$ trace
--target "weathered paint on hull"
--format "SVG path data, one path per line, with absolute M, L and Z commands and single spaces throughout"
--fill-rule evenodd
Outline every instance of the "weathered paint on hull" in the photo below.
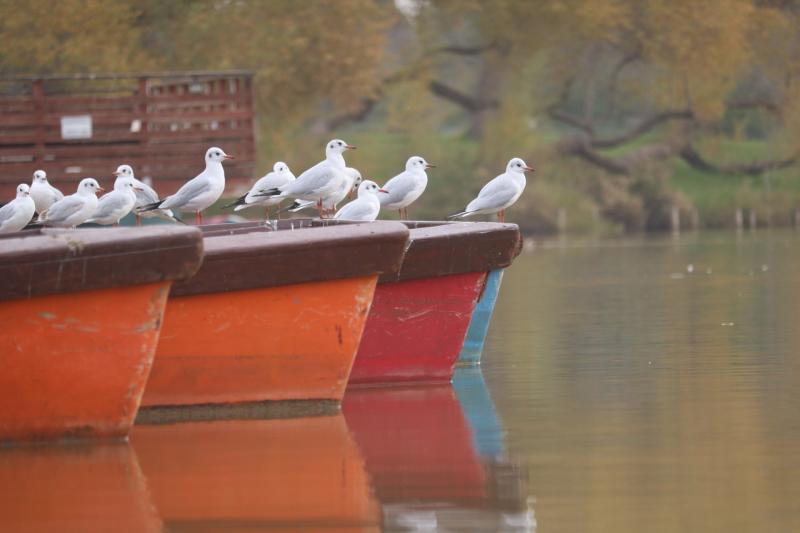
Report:
M 349 389 L 342 403 L 342 411 L 352 434 L 363 454 L 376 495 L 382 504 L 397 502 L 452 502 L 471 503 L 482 502 L 486 498 L 485 471 L 472 444 L 470 429 L 450 384 L 428 386 Z
M 340 413 L 333 416 L 275 420 L 221 421 L 135 427 L 130 437 L 153 497 L 153 503 L 167 530 L 266 531 L 302 531 L 375 532 L 379 530 L 380 512 L 370 490 L 369 481 L 360 452 L 349 433 L 343 417 Z
M 143 406 L 163 406 L 294 400 L 341 400 L 362 334 L 378 276 L 373 276 L 171 298 L 167 305 L 161 339 L 142 403 Z
M 27 299 L 4 301 L 0 306 L 0 407 L 0 439 L 36 439 L 70 437 L 117 437 L 126 435 L 135 417 L 152 363 L 169 289 L 170 281 L 140 285 L 43 296 Z
M 458 363 L 468 365 L 479 364 L 496 302 L 502 281 L 504 269 L 495 269 L 488 273 L 484 290 L 474 310 L 462 349 L 458 359 Z
M 398 382 L 446 382 L 450 380 L 475 305 L 485 279 L 485 272 L 469 273 L 378 284 L 359 350 L 350 377 L 350 385 L 363 385 Z
M 127 442 L 95 443 L 83 442 L 56 446 L 19 446 L 0 450 L 0 515 L 2 519 L 2 530 L 8 532 L 61 532 L 106 533 L 110 531 L 124 533 L 158 533 L 164 529 L 153 507 L 150 493 L 131 446 Z

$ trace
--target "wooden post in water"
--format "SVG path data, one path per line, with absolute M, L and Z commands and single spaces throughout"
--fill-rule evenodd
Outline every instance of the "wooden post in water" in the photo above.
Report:
M 567 214 L 565 208 L 561 207 L 562 208 L 558 208 L 557 215 L 557 224 L 558 232 L 562 234 L 565 233 L 567 225 Z
M 699 218 L 699 213 L 697 209 L 692 207 L 691 212 L 691 228 L 694 230 L 698 230 L 700 225 Z
M 749 228 L 751 231 L 757 229 L 757 214 L 754 208 L 749 211 Z
M 742 231 L 744 223 L 744 221 L 743 212 L 741 208 L 737 208 L 735 212 L 735 220 L 736 230 L 738 231 Z
M 675 234 L 680 234 L 680 209 L 676 206 L 671 207 L 671 208 L 671 215 L 670 219 L 672 232 Z
M 794 213 L 794 223 L 795 229 L 800 229 L 800 208 L 795 208 Z

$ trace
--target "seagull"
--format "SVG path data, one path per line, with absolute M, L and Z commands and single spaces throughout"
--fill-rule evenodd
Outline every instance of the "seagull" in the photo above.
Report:
M 240 197 L 233 202 L 224 206 L 224 208 L 235 206 L 234 211 L 239 211 L 256 205 L 260 205 L 266 207 L 266 219 L 269 219 L 269 207 L 280 203 L 284 199 L 266 196 L 259 196 L 260 192 L 280 187 L 295 180 L 295 176 L 291 171 L 286 163 L 278 161 L 273 165 L 273 170 L 262 177 L 252 186 L 248 193 Z M 278 220 L 282 211 L 278 211 Z
M 104 195 L 99 199 L 94 213 L 88 222 L 104 225 L 118 225 L 120 220 L 130 213 L 136 203 L 137 197 L 136 198 L 137 188 L 132 178 L 118 178 L 114 184 L 114 189 L 110 192 Z
M 35 213 L 35 203 L 31 195 L 30 187 L 26 184 L 19 184 L 16 190 L 16 198 L 0 208 L 0 233 L 18 231 L 24 228 L 31 220 Z
M 346 197 L 351 197 L 354 186 L 357 189 L 363 179 L 360 172 L 356 169 L 351 167 L 345 167 L 345 174 L 346 179 L 342 181 L 339 189 L 322 200 L 322 207 L 326 215 L 331 209 L 336 214 L 337 205 Z M 315 205 L 315 202 L 306 200 L 307 201 L 296 201 L 288 207 L 281 211 L 297 212 Z
M 267 190 L 259 195 L 308 200 L 316 202 L 320 217 L 322 217 L 322 200 L 339 189 L 343 180 L 347 179 L 344 172 L 346 165 L 342 153 L 347 150 L 356 148 L 342 140 L 333 139 L 326 146 L 326 159 L 302 173 L 297 179 L 282 186 Z
M 118 178 L 127 178 L 132 180 L 136 199 L 133 209 L 136 219 L 136 225 L 141 225 L 141 216 L 148 217 L 162 216 L 175 221 L 174 213 L 169 209 L 148 211 L 140 212 L 139 210 L 145 206 L 160 201 L 158 193 L 149 185 L 135 178 L 131 165 L 123 164 L 118 166 L 113 175 Z
M 85 178 L 79 183 L 76 193 L 65 197 L 53 204 L 39 215 L 38 222 L 46 226 L 69 228 L 73 228 L 89 219 L 94 213 L 97 207 L 98 201 L 96 193 L 103 190 L 94 178 Z
M 40 213 L 48 209 L 55 202 L 64 198 L 63 193 L 48 182 L 45 170 L 36 170 L 33 174 L 33 179 L 30 188 L 30 195 L 33 200 L 36 207 L 36 211 Z
M 524 173 L 528 171 L 534 172 L 534 168 L 530 167 L 520 158 L 513 158 L 509 162 L 504 173 L 499 175 L 487 183 L 480 191 L 477 197 L 469 203 L 464 211 L 450 215 L 447 219 L 460 218 L 480 214 L 488 214 L 499 213 L 498 218 L 501 222 L 505 222 L 505 210 L 517 201 L 526 186 L 526 178 Z
M 388 209 L 397 209 L 400 213 L 400 218 L 403 219 L 403 210 L 405 210 L 405 219 L 408 219 L 408 206 L 419 198 L 426 188 L 428 179 L 425 170 L 436 166 L 428 163 L 421 156 L 412 156 L 407 161 L 405 170 L 385 183 L 383 188 L 388 191 L 388 195 L 380 197 L 381 207 Z
M 196 224 L 202 224 L 202 211 L 216 202 L 223 193 L 225 185 L 225 177 L 222 161 L 234 158 L 219 148 L 213 147 L 207 150 L 205 156 L 206 167 L 203 172 L 187 182 L 174 194 L 167 197 L 163 200 L 146 205 L 140 208 L 140 212 L 161 209 L 175 209 L 185 211 L 195 211 L 196 217 Z
M 342 220 L 373 221 L 377 218 L 381 208 L 381 204 L 378 195 L 382 193 L 388 194 L 388 191 L 379 187 L 374 181 L 366 180 L 359 185 L 357 199 L 347 204 L 336 214 L 334 218 Z

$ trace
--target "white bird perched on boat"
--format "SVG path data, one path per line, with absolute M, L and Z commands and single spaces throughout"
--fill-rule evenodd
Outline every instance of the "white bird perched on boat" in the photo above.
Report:
M 0 207 L 0 233 L 18 231 L 24 228 L 31 220 L 35 213 L 35 203 L 30 194 L 30 187 L 26 184 L 19 184 L 16 190 L 16 196 L 14 200 Z
M 408 206 L 419 198 L 425 190 L 428 181 L 426 169 L 436 168 L 419 156 L 412 156 L 407 161 L 405 170 L 385 183 L 383 187 L 389 193 L 380 197 L 381 206 L 386 209 L 397 209 L 400 213 L 402 219 L 405 209 L 405 218 L 408 219 Z
M 99 198 L 94 214 L 86 222 L 94 223 L 104 225 L 117 225 L 121 219 L 128 215 L 132 210 L 136 202 L 136 187 L 132 178 L 119 178 L 115 181 L 113 190 Z
M 526 186 L 525 172 L 535 170 L 530 167 L 520 158 L 513 158 L 509 162 L 504 173 L 499 175 L 487 183 L 480 191 L 477 197 L 469 203 L 464 211 L 448 216 L 448 219 L 465 217 L 474 215 L 499 213 L 498 217 L 500 221 L 505 221 L 505 210 L 517 201 Z
M 357 199 L 347 204 L 335 215 L 335 219 L 345 220 L 372 221 L 376 220 L 381 208 L 381 204 L 379 199 L 379 195 L 388 194 L 386 190 L 378 186 L 375 182 L 368 180 L 363 180 L 359 187 Z
M 340 189 L 322 199 L 322 208 L 327 215 L 332 210 L 335 214 L 338 204 L 352 193 L 354 187 L 357 189 L 363 180 L 361 174 L 357 169 L 350 167 L 345 167 L 345 174 L 346 179 L 341 181 Z M 304 201 L 299 200 L 281 211 L 297 212 L 315 206 L 315 202 L 306 200 Z
M 325 149 L 326 159 L 320 162 L 304 172 L 295 180 L 279 187 L 265 191 L 260 195 L 315 201 L 318 207 L 320 217 L 322 217 L 322 200 L 338 190 L 342 181 L 347 179 L 344 171 L 346 164 L 343 155 L 344 151 L 356 148 L 342 140 L 334 139 L 327 144 Z
M 240 197 L 233 202 L 224 206 L 224 208 L 235 206 L 234 211 L 239 211 L 254 206 L 263 206 L 266 210 L 266 219 L 269 219 L 269 207 L 280 203 L 283 199 L 282 197 L 268 196 L 260 196 L 259 194 L 265 191 L 278 188 L 296 179 L 286 163 L 279 161 L 273 165 L 273 170 L 262 177 L 252 186 L 248 193 Z M 280 211 L 278 211 L 278 219 L 279 217 Z
M 184 211 L 194 211 L 196 215 L 196 224 L 202 223 L 202 211 L 209 207 L 219 199 L 225 189 L 225 177 L 222 162 L 233 157 L 225 153 L 221 148 L 213 147 L 207 150 L 205 156 L 205 170 L 186 183 L 174 194 L 167 197 L 163 200 L 141 207 L 140 212 L 158 209 L 174 209 Z
M 76 193 L 67 196 L 51 205 L 48 209 L 39 214 L 38 222 L 46 226 L 56 227 L 73 228 L 91 218 L 97 208 L 98 200 L 95 194 L 104 190 L 94 178 L 84 178 L 78 185 Z
M 33 200 L 36 207 L 36 211 L 40 213 L 48 209 L 54 203 L 64 198 L 63 193 L 48 182 L 45 170 L 36 170 L 33 174 L 33 179 L 30 188 L 30 195 Z
M 134 172 L 131 166 L 126 164 L 118 165 L 116 170 L 113 174 L 117 179 L 126 178 L 132 180 L 135 193 L 136 199 L 133 209 L 136 219 L 137 225 L 140 225 L 140 217 L 153 217 L 160 216 L 171 220 L 175 220 L 173 212 L 168 209 L 159 209 L 140 212 L 139 210 L 145 206 L 158 202 L 160 198 L 157 192 L 149 185 L 138 179 L 134 176 Z

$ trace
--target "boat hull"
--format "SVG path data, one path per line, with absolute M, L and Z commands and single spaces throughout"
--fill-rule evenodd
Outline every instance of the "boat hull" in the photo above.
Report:
M 306 400 L 339 402 L 345 389 L 376 286 L 377 274 L 352 278 L 169 298 L 156 358 L 142 403 L 143 407 L 241 403 L 246 402 L 292 402 Z
M 27 299 L 10 300 L 0 303 L 0 354 L 0 439 L 33 439 L 79 437 L 117 437 L 126 435 L 133 422 L 153 360 L 170 284 L 165 281 L 154 283 L 62 294 L 50 294 Z
M 504 269 L 495 269 L 487 274 L 485 286 L 473 312 L 464 343 L 458 358 L 458 364 L 471 365 L 479 364 L 492 317 L 501 286 Z
M 396 382 L 446 382 L 450 380 L 477 300 L 487 276 L 482 272 L 469 272 L 459 274 L 378 284 L 349 383 L 354 386 Z

